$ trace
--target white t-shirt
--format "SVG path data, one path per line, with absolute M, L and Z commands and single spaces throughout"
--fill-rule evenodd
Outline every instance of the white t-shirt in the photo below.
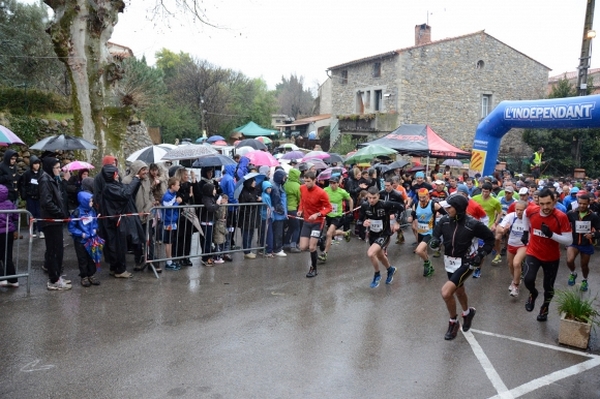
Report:
M 500 225 L 503 229 L 510 228 L 510 231 L 508 239 L 508 245 L 516 247 L 521 247 L 525 245 L 521 241 L 525 227 L 524 220 L 517 218 L 516 212 L 511 212 L 504 217 L 501 222 Z

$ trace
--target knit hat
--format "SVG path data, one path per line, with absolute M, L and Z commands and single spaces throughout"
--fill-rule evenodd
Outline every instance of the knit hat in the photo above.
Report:
M 113 156 L 111 155 L 107 155 L 102 158 L 102 163 L 103 167 L 105 165 L 114 164 L 114 163 L 116 160 L 117 159 Z

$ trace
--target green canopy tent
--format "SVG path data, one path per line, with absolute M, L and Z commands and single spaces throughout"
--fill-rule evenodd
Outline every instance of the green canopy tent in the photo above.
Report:
M 234 129 L 233 132 L 237 132 L 241 133 L 246 137 L 272 136 L 276 136 L 279 132 L 278 130 L 268 129 L 262 127 L 255 123 L 251 121 L 245 125 L 239 127 Z

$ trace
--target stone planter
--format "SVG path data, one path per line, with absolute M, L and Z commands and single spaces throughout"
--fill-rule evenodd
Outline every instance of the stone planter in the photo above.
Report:
M 585 323 L 577 321 L 566 319 L 564 313 L 561 316 L 559 328 L 559 343 L 570 346 L 582 349 L 586 349 L 588 346 L 592 325 L 589 323 Z

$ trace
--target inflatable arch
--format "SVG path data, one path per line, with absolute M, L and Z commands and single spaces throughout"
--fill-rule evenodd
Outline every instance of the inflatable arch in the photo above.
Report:
M 547 129 L 552 128 L 557 129 L 600 127 L 600 95 L 585 96 L 542 100 L 514 101 L 503 101 L 478 125 L 474 139 L 470 169 L 471 173 L 481 173 L 482 176 L 491 175 L 494 171 L 502 137 L 512 128 Z

